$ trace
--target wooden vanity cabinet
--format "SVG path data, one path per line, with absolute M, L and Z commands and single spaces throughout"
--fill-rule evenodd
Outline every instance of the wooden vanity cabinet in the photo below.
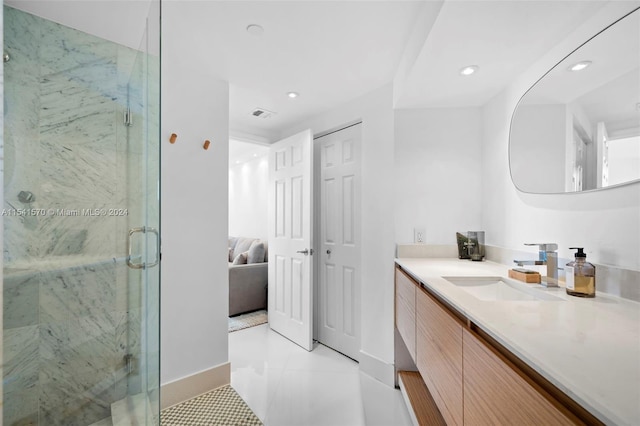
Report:
M 402 338 L 408 350 L 413 361 L 416 362 L 416 327 L 415 304 L 417 286 L 414 281 L 398 268 L 396 268 L 395 277 L 395 317 L 396 327 Z
M 521 425 L 572 425 L 580 422 L 541 390 L 527 380 L 505 359 L 468 330 L 463 330 L 464 419 L 466 424 L 475 425 L 491 424 L 496 425 L 516 424 Z
M 555 387 L 461 314 L 425 289 L 397 266 L 396 271 L 396 327 L 415 361 L 420 376 L 428 388 L 422 395 L 427 394 L 433 401 L 447 425 L 538 425 L 603 424 Z M 419 424 L 437 424 L 432 421 L 418 418 Z
M 416 341 L 417 367 L 431 393 L 435 402 L 448 425 L 463 425 L 463 393 L 462 376 L 463 372 L 462 333 L 462 323 L 444 308 L 429 294 L 423 288 L 418 288 L 416 295 Z

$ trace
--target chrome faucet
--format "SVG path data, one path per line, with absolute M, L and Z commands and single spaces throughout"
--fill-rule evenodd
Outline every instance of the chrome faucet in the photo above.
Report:
M 558 245 L 554 243 L 524 243 L 528 246 L 539 246 L 539 260 L 513 260 L 518 266 L 531 265 L 546 265 L 547 272 L 545 281 L 544 279 L 541 284 L 546 287 L 558 287 L 558 260 L 557 253 Z

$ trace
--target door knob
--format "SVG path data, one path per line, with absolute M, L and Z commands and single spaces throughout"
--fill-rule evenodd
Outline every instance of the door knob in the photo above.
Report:
M 310 254 L 313 254 L 313 249 L 309 250 L 310 249 L 304 249 L 306 250 L 297 251 L 297 253 L 300 253 L 305 255 L 306 256 Z
M 326 252 L 329 256 L 331 254 L 331 250 L 329 249 L 327 249 Z

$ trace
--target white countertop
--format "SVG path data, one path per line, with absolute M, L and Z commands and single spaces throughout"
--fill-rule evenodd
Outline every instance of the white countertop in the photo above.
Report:
M 440 296 L 544 377 L 606 424 L 627 425 L 640 425 L 640 303 L 600 293 L 594 298 L 580 298 L 567 295 L 564 288 L 545 288 L 539 285 L 527 285 L 542 291 L 551 293 L 563 299 L 556 301 L 481 301 L 442 277 L 489 276 L 508 277 L 508 266 L 486 261 L 482 262 L 454 259 L 414 258 L 395 259 L 408 273 L 430 290 Z

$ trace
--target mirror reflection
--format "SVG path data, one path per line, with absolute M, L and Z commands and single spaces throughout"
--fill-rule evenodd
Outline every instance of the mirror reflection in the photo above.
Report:
M 577 49 L 538 81 L 522 98 L 513 115 L 511 127 L 509 152 L 512 180 L 519 190 L 531 193 L 564 193 L 605 188 L 640 180 L 640 7 L 610 26 Z

